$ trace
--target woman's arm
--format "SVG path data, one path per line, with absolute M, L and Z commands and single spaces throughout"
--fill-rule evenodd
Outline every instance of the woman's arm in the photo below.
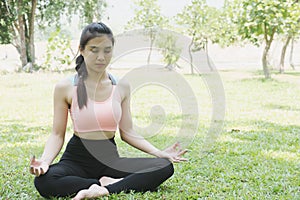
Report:
M 32 158 L 30 163 L 31 167 L 30 172 L 38 176 L 45 173 L 48 169 L 48 167 L 53 161 L 59 153 L 63 145 L 64 141 L 68 115 L 68 103 L 67 99 L 68 93 L 69 83 L 65 81 L 62 81 L 55 86 L 54 95 L 54 109 L 53 124 L 53 128 L 52 132 L 45 145 L 43 154 L 39 160 L 35 160 L 35 158 Z
M 68 104 L 67 100 L 68 88 L 68 82 L 61 82 L 56 85 L 54 92 L 54 108 L 53 125 L 52 132 L 47 142 L 46 143 L 43 154 L 41 158 L 41 160 L 45 161 L 49 166 L 59 153 L 63 145 L 64 141 L 67 123 L 68 115 Z
M 152 155 L 157 156 L 160 151 L 160 150 L 155 147 L 141 136 L 134 131 L 133 128 L 132 118 L 130 108 L 130 87 L 128 82 L 124 81 L 118 83 L 118 85 L 123 93 L 123 97 L 121 105 L 122 109 L 122 114 L 121 119 L 119 124 L 119 128 L 121 139 L 132 146 L 144 152 Z
M 149 154 L 158 157 L 163 157 L 175 162 L 185 161 L 186 159 L 180 157 L 183 155 L 188 151 L 186 150 L 181 150 L 179 143 L 176 143 L 170 147 L 162 151 L 157 148 L 134 131 L 133 128 L 132 118 L 130 108 L 130 87 L 128 83 L 124 81 L 120 83 L 120 87 L 124 95 L 121 106 L 122 108 L 122 114 L 121 119 L 119 125 L 119 129 L 121 137 L 122 140 L 126 142 L 132 146 Z

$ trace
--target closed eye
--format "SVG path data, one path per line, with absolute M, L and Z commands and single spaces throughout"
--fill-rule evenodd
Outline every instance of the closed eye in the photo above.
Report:
M 93 53 L 98 53 L 99 52 L 99 48 L 95 47 L 92 47 L 91 50 Z

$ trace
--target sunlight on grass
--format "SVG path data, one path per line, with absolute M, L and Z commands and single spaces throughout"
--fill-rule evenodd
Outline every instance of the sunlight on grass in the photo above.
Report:
M 300 153 L 296 154 L 298 153 L 289 152 L 285 151 L 275 151 L 269 150 L 271 151 L 265 151 L 261 153 L 268 158 L 279 159 L 289 161 L 296 162 L 300 162 Z
M 238 143 L 242 143 L 246 142 L 246 141 L 236 138 L 230 137 L 232 136 L 225 135 L 221 135 L 218 139 L 219 142 L 223 142 Z
M 24 146 L 30 146 L 35 145 L 35 142 L 13 142 L 15 143 L 1 144 L 0 145 L 0 149 L 9 148 L 16 148 Z

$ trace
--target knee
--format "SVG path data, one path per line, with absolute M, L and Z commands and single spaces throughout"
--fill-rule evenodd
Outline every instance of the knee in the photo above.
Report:
M 34 184 L 36 188 L 40 195 L 44 197 L 45 198 L 50 198 L 49 187 L 51 187 L 48 180 L 46 175 L 43 175 L 39 177 L 35 177 L 34 182 Z
M 165 158 L 158 158 L 160 159 L 159 163 L 160 163 L 161 170 L 163 171 L 163 174 L 165 174 L 167 178 L 171 177 L 174 173 L 174 169 L 173 164 L 172 162 Z

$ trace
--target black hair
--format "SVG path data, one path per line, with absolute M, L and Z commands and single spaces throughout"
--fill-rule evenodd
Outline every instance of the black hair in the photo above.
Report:
M 92 23 L 86 26 L 83 30 L 81 34 L 79 47 L 81 51 L 85 49 L 85 47 L 89 40 L 90 40 L 96 37 L 100 37 L 101 36 L 106 35 L 111 39 L 113 46 L 114 44 L 114 39 L 113 34 L 110 28 L 103 23 L 101 22 L 97 22 L 99 23 Z M 76 66 L 75 68 L 77 72 L 77 96 L 78 104 L 80 109 L 87 105 L 87 93 L 84 81 L 87 78 L 88 74 L 84 60 L 84 57 L 80 54 L 76 59 Z

